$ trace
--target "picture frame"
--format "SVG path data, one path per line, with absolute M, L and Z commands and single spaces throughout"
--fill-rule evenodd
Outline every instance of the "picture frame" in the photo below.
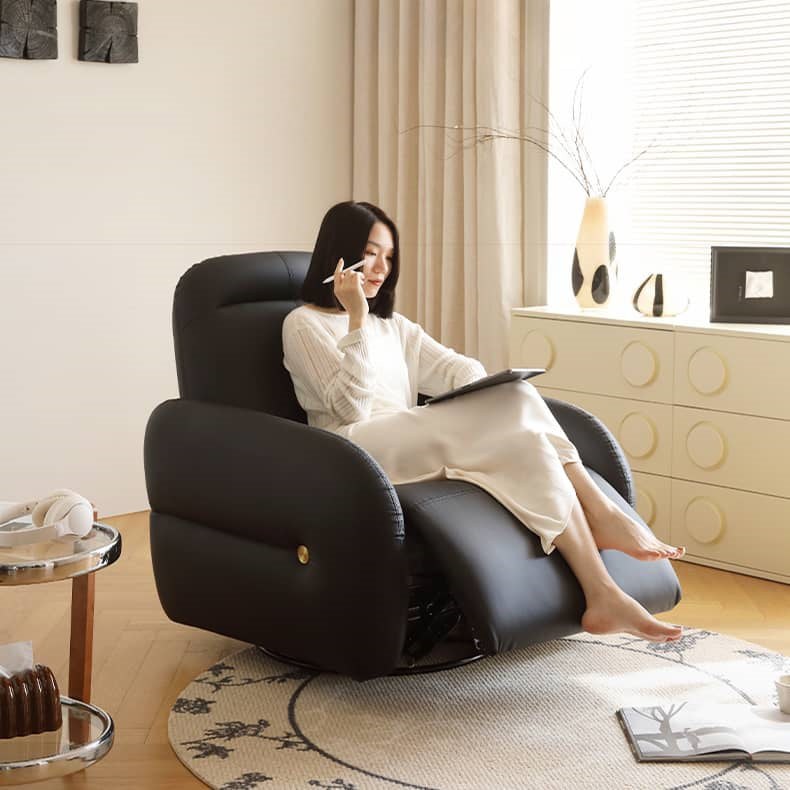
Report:
M 745 247 L 711 246 L 710 306 L 710 322 L 790 324 L 790 248 L 768 247 Z

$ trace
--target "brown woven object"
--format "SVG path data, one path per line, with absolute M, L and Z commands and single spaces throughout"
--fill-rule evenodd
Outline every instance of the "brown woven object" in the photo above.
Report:
M 43 665 L 36 665 L 34 669 L 15 674 L 10 678 L 0 678 L 0 738 L 4 739 L 57 730 L 62 726 L 62 720 L 59 689 L 55 677 L 50 668 Z

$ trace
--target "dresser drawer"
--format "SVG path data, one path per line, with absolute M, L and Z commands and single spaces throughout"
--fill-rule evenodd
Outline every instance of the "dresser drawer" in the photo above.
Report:
M 670 475 L 671 468 L 672 407 L 665 404 L 645 402 L 545 387 L 537 387 L 542 394 L 577 405 L 596 416 L 615 436 L 625 452 L 632 469 L 655 474 Z M 542 376 L 532 381 L 543 381 L 546 377 Z
M 764 575 L 784 581 L 790 581 L 790 500 L 677 480 L 673 480 L 671 495 L 671 543 L 686 546 L 688 559 L 702 561 L 711 560 L 753 575 Z
M 512 316 L 510 359 L 512 367 L 542 367 L 548 369 L 541 382 L 550 387 L 662 402 L 671 402 L 673 381 L 673 332 L 569 321 Z
M 778 341 L 677 332 L 675 344 L 675 404 L 684 405 L 776 418 L 790 419 L 790 343 Z
M 633 472 L 634 483 L 636 496 L 636 509 L 639 514 L 659 539 L 666 542 L 670 542 L 671 526 L 671 478 L 637 472 Z
M 790 445 L 790 422 L 681 407 L 673 407 L 673 443 L 672 476 L 697 481 L 777 496 L 790 497 L 790 479 L 785 468 L 787 449 Z

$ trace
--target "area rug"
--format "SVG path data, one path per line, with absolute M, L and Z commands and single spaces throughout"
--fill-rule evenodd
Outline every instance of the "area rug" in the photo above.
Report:
M 324 788 L 328 790 L 378 790 L 398 788 L 469 790 L 516 788 L 600 788 L 623 790 L 699 788 L 703 790 L 790 790 L 790 765 L 740 762 L 649 764 L 635 762 L 614 713 L 620 707 L 684 701 L 776 705 L 773 678 L 790 670 L 790 658 L 749 643 L 704 630 L 688 629 L 678 643 L 654 644 L 623 635 L 601 637 L 582 634 L 507 653 L 448 671 L 412 676 L 393 676 L 360 683 L 330 673 L 312 673 L 277 662 L 253 647 L 237 652 L 205 671 L 184 689 L 169 716 L 169 739 L 178 757 L 202 782 L 222 790 L 249 790 L 253 788 Z

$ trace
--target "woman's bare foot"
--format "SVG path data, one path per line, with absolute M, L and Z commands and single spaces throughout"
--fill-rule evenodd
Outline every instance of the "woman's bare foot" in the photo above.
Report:
M 582 629 L 591 634 L 626 633 L 654 642 L 666 642 L 679 640 L 683 628 L 661 622 L 656 619 L 636 601 L 616 587 L 607 589 L 590 601 L 581 621 Z
M 598 549 L 615 549 L 641 560 L 677 559 L 685 555 L 685 547 L 675 547 L 660 541 L 653 535 L 646 531 L 613 503 L 609 503 L 597 512 L 585 511 L 591 532 Z

